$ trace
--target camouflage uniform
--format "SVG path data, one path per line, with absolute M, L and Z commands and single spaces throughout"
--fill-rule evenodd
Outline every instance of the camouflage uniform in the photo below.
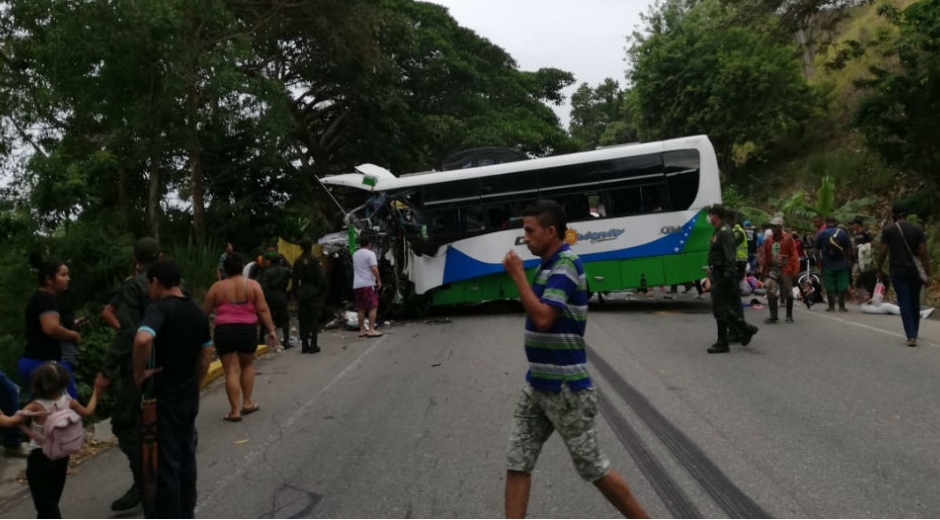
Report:
M 557 427 L 558 431 L 570 453 L 578 473 L 586 481 L 593 482 L 605 476 L 610 468 L 610 463 L 599 447 L 595 426 L 598 404 L 598 397 L 596 388 L 584 389 L 574 392 L 566 385 L 562 385 L 560 393 L 538 390 L 526 383 L 515 408 L 508 453 L 508 470 L 531 473 L 534 469 L 542 447 Z
M 134 339 L 145 308 L 149 301 L 149 295 L 145 267 L 141 273 L 125 281 L 115 299 L 116 314 L 121 326 L 104 360 L 101 373 L 118 384 L 114 392 L 115 401 L 111 419 L 113 432 L 118 439 L 120 449 L 128 458 L 136 486 L 140 484 L 140 454 L 138 434 L 138 424 L 140 413 L 140 395 L 135 385 L 131 360 Z

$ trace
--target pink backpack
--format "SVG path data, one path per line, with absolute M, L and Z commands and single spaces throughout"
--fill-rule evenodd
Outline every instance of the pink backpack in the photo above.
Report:
M 47 420 L 42 424 L 43 436 L 41 437 L 31 428 L 25 426 L 21 427 L 37 444 L 41 445 L 43 454 L 51 460 L 55 460 L 67 457 L 79 451 L 84 443 L 84 431 L 82 418 L 71 408 L 57 409 L 50 412 L 31 412 L 23 410 L 18 411 L 17 414 L 32 417 L 45 416 Z

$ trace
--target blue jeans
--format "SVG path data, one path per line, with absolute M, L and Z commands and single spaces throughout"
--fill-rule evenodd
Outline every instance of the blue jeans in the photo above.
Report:
M 37 368 L 50 361 L 21 357 L 18 362 L 17 368 L 18 374 L 26 387 L 30 389 L 32 372 Z M 61 362 L 60 364 L 67 369 L 70 376 L 67 388 L 67 393 L 74 399 L 78 398 L 77 390 L 74 373 L 74 368 L 71 363 Z
M 19 409 L 19 388 L 0 370 L 0 409 L 6 416 L 13 416 Z M 18 447 L 22 440 L 21 433 L 18 428 L 2 428 L 0 432 L 2 432 L 2 445 L 6 447 Z
M 904 330 L 908 339 L 915 339 L 918 337 L 920 316 L 920 295 L 923 284 L 918 275 L 910 276 L 892 276 L 891 278 L 894 289 L 898 299 L 898 305 L 900 309 Z

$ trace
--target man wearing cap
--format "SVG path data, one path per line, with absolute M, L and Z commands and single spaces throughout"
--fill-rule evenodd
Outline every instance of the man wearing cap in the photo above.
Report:
M 881 246 L 876 265 L 879 281 L 886 257 L 890 254 L 890 276 L 896 294 L 907 339 L 906 346 L 916 347 L 919 331 L 920 309 L 920 293 L 924 285 L 929 285 L 931 273 L 931 266 L 926 244 L 926 236 L 922 227 L 907 221 L 908 211 L 907 207 L 901 204 L 896 204 L 892 211 L 895 223 L 882 229 Z
M 736 329 L 742 345 L 748 345 L 758 328 L 748 324 L 734 308 L 734 303 L 740 289 L 736 270 L 736 247 L 734 233 L 725 221 L 727 211 L 723 206 L 716 204 L 708 209 L 708 219 L 715 229 L 711 242 L 708 256 L 710 280 L 711 284 L 712 308 L 717 324 L 717 341 L 708 349 L 708 353 L 729 353 L 729 328 Z
M 762 273 L 765 278 L 770 316 L 764 323 L 773 324 L 778 322 L 778 302 L 781 295 L 784 300 L 786 308 L 786 323 L 793 323 L 793 297 L 792 288 L 799 271 L 799 259 L 794 240 L 790 234 L 783 232 L 783 219 L 778 216 L 771 220 L 773 233 L 772 237 L 764 243 L 763 256 L 766 260 L 762 268 Z
M 827 312 L 834 312 L 837 299 L 840 312 L 847 312 L 845 305 L 846 295 L 849 285 L 849 274 L 850 260 L 852 256 L 852 244 L 847 231 L 839 227 L 837 220 L 833 215 L 825 218 L 826 228 L 817 234 L 816 243 L 816 249 L 822 258 L 823 268 L 823 278 L 828 300 Z
M 116 306 L 116 316 L 120 324 L 120 328 L 105 358 L 95 381 L 95 387 L 101 392 L 108 387 L 113 380 L 117 380 L 119 384 L 112 413 L 112 431 L 118 439 L 120 449 L 128 458 L 134 481 L 130 489 L 121 497 L 111 504 L 112 511 L 124 511 L 135 507 L 141 502 L 141 465 L 138 426 L 140 411 L 140 395 L 135 384 L 132 362 L 133 342 L 146 307 L 150 303 L 147 269 L 162 256 L 160 245 L 154 238 L 144 237 L 134 244 L 135 276 L 125 281 L 113 302 Z

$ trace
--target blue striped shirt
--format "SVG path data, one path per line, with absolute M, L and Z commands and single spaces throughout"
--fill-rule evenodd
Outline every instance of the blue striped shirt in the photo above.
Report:
M 526 378 L 535 389 L 559 392 L 564 381 L 572 391 L 593 387 L 587 371 L 584 336 L 587 317 L 588 299 L 586 279 L 582 263 L 576 254 L 572 252 L 567 244 L 563 244 L 549 260 L 542 263 L 532 285 L 532 289 L 541 302 L 560 310 L 550 330 L 539 331 L 530 318 L 526 318 L 525 347 L 529 368 Z

